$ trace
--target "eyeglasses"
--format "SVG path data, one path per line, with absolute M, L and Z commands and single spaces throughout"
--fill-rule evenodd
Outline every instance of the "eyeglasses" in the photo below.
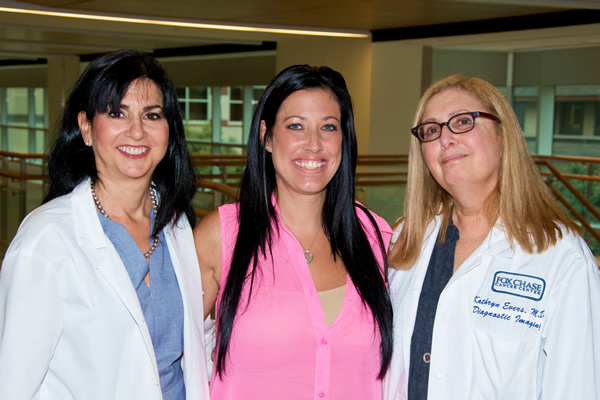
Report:
M 500 122 L 499 118 L 492 114 L 481 112 L 468 112 L 455 115 L 446 122 L 445 123 L 429 122 L 417 126 L 411 129 L 412 134 L 422 142 L 429 142 L 434 141 L 441 137 L 441 134 L 443 126 L 447 126 L 450 131 L 455 134 L 461 134 L 471 131 L 475 126 L 475 120 L 477 117 L 481 117 Z

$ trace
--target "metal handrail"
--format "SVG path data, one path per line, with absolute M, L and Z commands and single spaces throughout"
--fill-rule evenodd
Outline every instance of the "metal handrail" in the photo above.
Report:
M 224 154 L 196 154 L 191 157 L 196 166 L 215 166 L 221 168 L 221 173 L 212 173 L 204 174 L 199 182 L 199 186 L 213 189 L 221 192 L 235 199 L 237 198 L 237 190 L 226 184 L 230 181 L 239 181 L 241 173 L 227 173 L 226 168 L 232 166 L 244 166 L 246 162 L 246 155 Z M 536 163 L 547 167 L 549 172 L 539 171 L 549 181 L 555 179 L 561 182 L 593 216 L 600 221 L 600 213 L 567 179 L 573 179 L 593 181 L 600 181 L 600 177 L 596 176 L 573 174 L 563 174 L 553 165 L 552 161 L 566 161 L 582 163 L 591 163 L 600 164 L 600 158 L 557 156 L 534 156 Z M 0 171 L 0 177 L 15 179 L 23 181 L 32 180 L 48 181 L 46 173 L 38 174 L 27 174 L 25 168 L 25 159 L 38 159 L 47 160 L 48 154 L 21 153 L 4 151 L 0 151 L 0 156 L 6 159 L 20 159 L 21 163 L 20 173 L 8 170 L 6 167 Z M 407 172 L 403 171 L 372 171 L 366 172 L 360 170 L 356 174 L 356 184 L 363 186 L 405 184 Z M 357 166 L 393 166 L 406 165 L 408 161 L 408 155 L 392 155 L 379 154 L 375 155 L 357 155 Z M 46 162 L 42 162 L 42 169 L 45 173 Z M 220 180 L 221 182 L 213 182 L 208 179 Z
M 585 163 L 596 163 L 600 164 L 600 158 L 590 157 L 567 156 L 560 156 L 540 155 L 536 155 L 532 157 L 536 160 L 548 160 L 563 161 L 567 161 Z
M 198 182 L 198 187 L 215 189 L 231 197 L 236 201 L 239 200 L 239 194 L 238 190 L 226 185 L 216 182 L 208 180 L 200 179 Z
M 600 181 L 600 176 L 581 175 L 577 174 L 573 174 L 563 173 L 562 176 L 566 178 L 581 180 L 596 181 Z M 540 172 L 543 177 L 553 176 L 552 175 L 554 174 L 547 172 Z
M 0 124 L 0 128 L 9 129 L 18 129 L 27 130 L 42 131 L 46 133 L 46 135 L 49 131 L 49 128 L 30 126 L 15 125 L 7 124 Z
M 539 159 L 535 160 L 536 164 L 546 166 L 551 171 L 553 176 L 557 178 L 560 182 L 564 184 L 567 189 L 573 194 L 592 215 L 600 221 L 600 214 L 590 202 L 577 190 L 551 162 L 543 159 Z
M 600 242 L 600 235 L 587 221 L 580 213 L 576 211 L 572 204 L 568 202 L 560 192 L 559 190 L 552 186 L 551 185 L 551 190 L 554 195 L 577 220 L 581 223 L 585 230 L 593 236 L 596 241 Z
M 48 154 L 44 153 L 22 153 L 6 151 L 0 151 L 0 156 L 17 158 L 36 159 L 46 159 L 48 158 Z
M 573 217 L 580 223 L 584 230 L 590 234 L 600 244 L 600 234 L 591 225 L 584 216 L 579 213 L 573 206 L 552 183 L 553 178 L 561 182 L 575 197 L 599 222 L 600 220 L 600 213 L 568 180 L 568 178 L 574 179 L 591 180 L 597 181 L 599 177 L 577 175 L 575 174 L 563 174 L 552 164 L 551 160 L 555 160 L 592 163 L 600 163 L 600 159 L 596 159 L 585 157 L 568 157 L 546 156 L 534 156 L 536 165 L 543 165 L 551 171 L 549 172 L 540 172 L 546 181 L 556 199 L 561 202 Z
M 207 179 L 216 179 L 226 184 L 230 182 L 237 182 L 241 177 L 241 173 L 231 173 L 227 172 L 227 167 L 242 166 L 246 166 L 246 155 L 218 154 L 196 154 L 191 156 L 192 160 L 196 166 L 209 166 L 221 168 L 221 173 L 206 173 L 202 174 L 202 178 Z M 405 184 L 407 173 L 403 171 L 393 172 L 386 172 L 371 171 L 367 172 L 357 172 L 355 176 L 355 185 L 368 186 L 400 184 Z M 408 164 L 408 155 L 357 155 L 357 167 L 368 166 L 396 166 Z M 377 177 L 400 177 L 400 179 L 374 180 Z
M 199 188 L 208 188 L 216 190 L 229 196 L 235 201 L 239 201 L 239 194 L 238 190 L 226 185 L 216 182 L 208 180 L 200 179 L 196 182 Z M 196 207 L 195 212 L 197 217 L 202 217 L 211 212 L 207 210 L 197 209 Z

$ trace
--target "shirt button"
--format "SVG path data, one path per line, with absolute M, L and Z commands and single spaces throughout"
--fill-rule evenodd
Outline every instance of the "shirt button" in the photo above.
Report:
M 434 377 L 439 380 L 441 380 L 443 377 L 443 371 L 441 369 L 437 369 L 434 374 Z
M 430 363 L 431 357 L 430 353 L 424 353 L 423 356 L 423 361 L 426 363 Z
M 328 341 L 326 339 L 322 339 L 321 343 L 324 345 L 327 345 Z
M 325 396 L 324 392 L 322 391 L 319 393 L 319 397 L 322 398 Z
M 441 314 L 440 318 L 440 322 L 444 323 L 445 325 L 448 321 L 448 319 L 449 319 L 447 314 L 446 313 L 442 313 L 444 314 Z

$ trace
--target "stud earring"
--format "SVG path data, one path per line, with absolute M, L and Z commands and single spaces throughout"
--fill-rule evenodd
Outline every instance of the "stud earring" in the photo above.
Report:
M 88 146 L 89 146 L 89 142 L 85 142 L 85 145 Z
M 265 149 L 268 150 L 269 148 L 269 146 L 265 146 Z

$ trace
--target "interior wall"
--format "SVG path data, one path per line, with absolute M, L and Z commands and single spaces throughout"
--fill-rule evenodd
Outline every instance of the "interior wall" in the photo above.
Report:
M 353 101 L 359 154 L 366 154 L 370 153 L 369 144 L 369 134 L 371 91 L 371 50 L 372 44 L 370 38 L 360 39 L 305 37 L 288 37 L 277 42 L 277 55 L 276 68 L 278 72 L 289 66 L 297 64 L 307 64 L 315 66 L 328 66 L 341 73 L 344 77 Z
M 589 47 L 587 48 L 567 49 L 547 51 L 525 52 L 515 53 L 514 62 L 514 86 L 570 85 L 579 85 L 600 84 L 600 75 L 599 71 L 600 61 L 600 47 Z
M 430 65 L 430 60 L 427 56 L 427 48 L 410 42 L 396 41 L 372 43 L 373 67 L 371 79 L 371 88 L 372 92 L 369 146 L 370 154 L 408 154 L 410 139 L 410 130 L 415 111 L 422 92 L 422 82 L 430 79 L 427 75 Z
M 0 67 L 0 87 L 47 87 L 47 64 L 41 64 L 39 65 L 25 65 Z
M 67 99 L 82 71 L 79 57 L 49 57 L 47 65 L 47 84 L 48 110 L 48 127 L 49 131 L 48 139 L 48 143 L 52 143 L 56 128 L 59 123 L 59 118 Z
M 433 54 L 432 83 L 436 82 L 448 76 L 459 73 L 484 79 L 496 86 L 506 86 L 508 54 L 504 52 L 459 51 L 454 50 L 434 49 Z
M 159 60 L 169 74 L 175 85 L 179 87 L 188 86 L 233 86 L 256 85 L 267 85 L 276 74 L 276 58 L 275 51 L 237 53 L 226 55 L 219 55 L 192 57 L 167 58 Z

